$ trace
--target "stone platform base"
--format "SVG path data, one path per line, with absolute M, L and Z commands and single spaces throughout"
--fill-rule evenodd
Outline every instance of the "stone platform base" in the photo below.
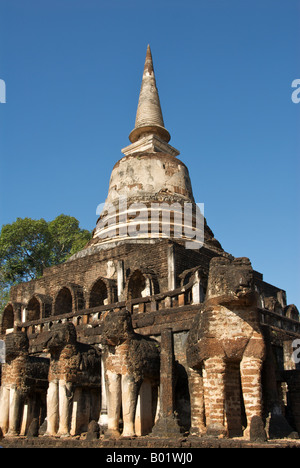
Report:
M 41 436 L 34 438 L 19 437 L 17 438 L 6 437 L 0 441 L 0 446 L 4 448 L 81 448 L 124 449 L 183 449 L 210 448 L 300 448 L 300 440 L 283 439 L 279 440 L 273 440 L 263 443 L 255 443 L 246 441 L 241 438 L 223 439 L 190 437 L 166 438 L 156 438 L 147 436 L 143 437 L 129 439 L 121 438 L 116 440 L 104 439 L 102 437 L 98 440 L 90 441 L 80 438 L 72 437 L 63 439 Z

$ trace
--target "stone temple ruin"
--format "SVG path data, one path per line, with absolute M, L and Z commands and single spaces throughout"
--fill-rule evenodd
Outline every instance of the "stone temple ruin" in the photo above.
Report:
M 124 155 L 113 167 L 106 201 L 91 240 L 84 249 L 62 264 L 45 269 L 41 278 L 12 287 L 9 302 L 3 312 L 0 331 L 6 350 L 1 372 L 0 409 L 0 428 L 5 437 L 44 434 L 57 437 L 76 436 L 99 424 L 101 437 L 111 438 L 140 436 L 171 437 L 184 433 L 197 437 L 252 437 L 258 427 L 268 438 L 297 437 L 300 430 L 300 368 L 295 357 L 295 341 L 300 338 L 299 313 L 296 306 L 286 304 L 286 292 L 264 281 L 262 274 L 254 270 L 248 258 L 235 258 L 224 250 L 209 227 L 194 199 L 188 169 L 178 158 L 179 152 L 169 144 L 170 136 L 164 125 L 154 73 L 151 52 L 148 45 L 134 129 L 129 136 L 131 144 L 122 150 Z

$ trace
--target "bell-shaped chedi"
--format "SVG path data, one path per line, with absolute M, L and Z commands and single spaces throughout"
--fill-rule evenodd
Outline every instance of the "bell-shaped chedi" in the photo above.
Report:
M 112 171 L 109 186 L 108 195 L 99 218 L 91 240 L 87 247 L 109 247 L 116 243 L 137 241 L 152 242 L 160 238 L 191 239 L 197 240 L 194 248 L 198 248 L 208 241 L 215 248 L 219 249 L 220 245 L 214 238 L 194 200 L 190 178 L 188 170 L 184 163 L 177 158 L 180 152 L 169 144 L 170 134 L 165 127 L 156 82 L 151 51 L 148 44 L 134 128 L 129 135 L 130 145 L 122 149 L 124 156 L 115 165 Z

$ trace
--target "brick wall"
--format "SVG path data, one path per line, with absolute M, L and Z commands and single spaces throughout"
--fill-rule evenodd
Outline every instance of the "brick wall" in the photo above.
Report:
M 117 280 L 117 265 L 119 260 L 124 261 L 124 268 L 125 282 L 135 270 L 142 269 L 151 272 L 158 288 L 157 292 L 168 291 L 168 247 L 171 243 L 167 239 L 158 241 L 152 244 L 130 243 L 117 246 L 108 250 L 104 250 L 49 268 L 45 269 L 43 276 L 39 279 L 20 284 L 11 288 L 10 301 L 27 304 L 34 294 L 40 294 L 46 296 L 54 301 L 58 293 L 63 287 L 78 286 L 82 288 L 82 293 L 76 292 L 83 295 L 84 302 L 79 308 L 87 307 L 89 294 L 93 284 L 100 277 L 109 279 L 116 284 Z M 204 247 L 199 251 L 186 249 L 184 245 L 174 242 L 176 281 L 176 286 L 180 285 L 180 274 L 185 270 L 199 265 L 203 266 L 203 270 L 207 273 L 209 261 L 215 254 Z

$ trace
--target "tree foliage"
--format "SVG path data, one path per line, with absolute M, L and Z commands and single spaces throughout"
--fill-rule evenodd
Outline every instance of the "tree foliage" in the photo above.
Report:
M 0 272 L 0 317 L 1 319 L 1 314 L 5 306 L 9 300 L 9 294 L 10 286 L 12 286 L 8 283 L 5 283 L 2 276 L 1 271 Z
M 17 218 L 15 222 L 11 224 L 7 224 L 3 226 L 0 234 L 0 309 L 1 307 L 1 298 L 7 299 L 8 289 L 13 284 L 38 278 L 42 276 L 44 268 L 64 262 L 69 257 L 84 247 L 91 237 L 91 233 L 88 230 L 80 229 L 78 220 L 73 217 L 61 214 L 52 221 L 48 222 L 43 219 L 35 220 L 28 218 Z

